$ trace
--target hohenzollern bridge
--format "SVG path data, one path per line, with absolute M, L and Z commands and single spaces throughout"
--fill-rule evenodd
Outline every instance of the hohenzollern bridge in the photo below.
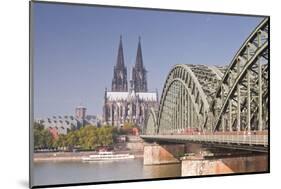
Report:
M 172 67 L 166 78 L 161 97 L 159 108 L 156 110 L 151 108 L 146 126 L 141 136 L 144 141 L 152 143 L 166 144 L 170 143 L 177 144 L 185 144 L 189 143 L 200 144 L 204 146 L 210 145 L 216 147 L 227 149 L 268 153 L 269 109 L 269 67 L 268 63 L 269 59 L 269 21 L 266 17 L 254 30 L 242 45 L 228 65 L 224 67 L 206 65 L 184 64 L 178 64 Z

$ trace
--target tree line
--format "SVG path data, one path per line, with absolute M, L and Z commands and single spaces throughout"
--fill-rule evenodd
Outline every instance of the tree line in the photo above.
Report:
M 109 146 L 113 144 L 116 138 L 116 136 L 121 135 L 131 134 L 134 127 L 137 127 L 133 124 L 129 123 L 125 123 L 123 127 L 119 129 L 108 125 L 100 127 L 93 126 L 91 125 L 87 125 L 78 129 L 73 129 L 67 132 L 67 134 L 59 134 L 58 138 L 54 138 L 48 129 L 45 129 L 43 125 L 38 123 L 34 123 L 34 150 L 43 149 L 64 149 L 71 150 L 77 148 L 83 150 L 92 150 L 102 146 Z

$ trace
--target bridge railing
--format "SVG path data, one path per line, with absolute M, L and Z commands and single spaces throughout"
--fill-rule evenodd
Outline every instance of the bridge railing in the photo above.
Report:
M 268 144 L 268 136 L 266 135 L 249 135 L 245 134 L 247 135 L 200 135 L 202 136 L 198 135 L 189 136 L 190 140 L 201 141 L 215 142 L 222 143 L 243 144 L 254 145 L 260 145 L 267 146 Z
M 234 135 L 236 134 L 228 135 L 215 135 L 217 134 L 211 135 L 202 134 L 198 134 L 196 135 L 143 135 L 142 138 L 155 139 L 161 140 L 188 141 L 198 142 L 211 143 L 217 143 L 236 144 L 253 145 L 257 145 L 268 146 L 268 134 L 258 135 L 247 134 L 243 135 Z

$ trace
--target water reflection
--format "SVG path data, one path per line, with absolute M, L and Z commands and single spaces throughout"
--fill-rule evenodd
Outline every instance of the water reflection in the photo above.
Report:
M 110 162 L 46 162 L 34 163 L 34 184 L 36 185 L 59 184 L 89 182 L 111 181 L 122 180 L 129 180 L 150 178 L 171 177 L 177 177 L 181 175 L 181 169 L 180 164 L 154 165 L 147 166 L 143 166 L 143 159 L 132 159 L 134 160 L 129 160 Z
M 167 164 L 163 165 L 149 165 L 143 166 L 143 170 L 144 178 L 151 178 L 168 177 L 177 177 L 181 176 L 181 164 Z

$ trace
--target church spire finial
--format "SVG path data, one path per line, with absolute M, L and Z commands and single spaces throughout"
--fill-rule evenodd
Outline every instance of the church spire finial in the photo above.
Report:
M 142 54 L 141 43 L 141 37 L 139 36 L 138 38 L 139 42 L 138 40 L 137 54 L 136 59 L 135 66 L 141 69 L 144 69 L 143 64 Z
M 117 61 L 115 67 L 114 65 L 114 70 L 112 84 L 112 91 L 127 91 L 127 70 L 124 61 L 123 47 L 122 42 L 122 35 L 120 35 L 119 47 L 118 48 Z
M 116 64 L 118 68 L 122 68 L 125 67 L 124 62 L 123 48 L 122 41 L 122 35 L 120 35 L 119 47 L 118 49 L 117 62 Z
M 136 92 L 147 92 L 147 84 L 146 75 L 146 71 L 143 64 L 142 50 L 141 47 L 141 38 L 139 35 L 138 41 L 139 39 L 138 43 L 136 59 L 134 67 L 132 73 L 132 78 L 134 83 L 134 87 Z

